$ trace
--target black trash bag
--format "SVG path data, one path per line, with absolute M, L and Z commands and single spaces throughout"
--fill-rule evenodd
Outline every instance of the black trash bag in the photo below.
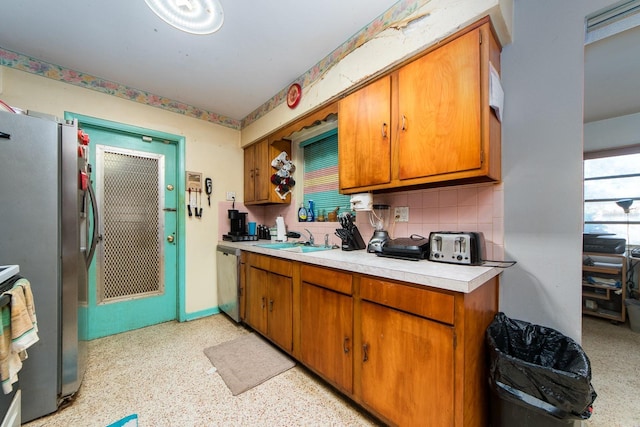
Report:
M 492 389 L 501 398 L 527 407 L 544 414 L 560 419 L 588 419 L 592 411 L 592 405 L 597 395 L 591 384 L 591 368 L 589 359 L 580 345 L 570 338 L 553 329 L 510 318 L 500 311 L 486 330 L 486 340 L 489 352 L 490 374 L 489 382 Z

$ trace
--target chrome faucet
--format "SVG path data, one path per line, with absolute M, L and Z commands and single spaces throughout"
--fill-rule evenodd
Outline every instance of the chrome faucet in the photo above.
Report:
M 327 234 L 329 233 L 325 234 L 324 239 L 324 247 L 327 248 L 329 247 L 329 234 Z
M 310 230 L 305 228 L 305 229 L 309 234 L 309 238 L 308 243 L 313 246 L 315 244 L 314 237 L 311 231 Z

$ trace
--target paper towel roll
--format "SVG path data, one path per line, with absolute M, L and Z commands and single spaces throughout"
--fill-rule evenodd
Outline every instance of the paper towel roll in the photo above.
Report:
M 372 211 L 373 199 L 371 193 L 358 193 L 352 195 L 350 199 L 351 210 L 358 211 Z
M 276 240 L 279 241 L 286 241 L 286 227 L 284 222 L 284 218 L 280 216 L 279 215 L 276 219 L 276 223 L 277 233 Z

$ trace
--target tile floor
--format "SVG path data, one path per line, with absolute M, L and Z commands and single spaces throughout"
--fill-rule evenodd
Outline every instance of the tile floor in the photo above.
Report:
M 83 384 L 73 404 L 52 415 L 26 423 L 27 427 L 90 427 L 105 426 L 132 413 L 138 414 L 138 425 L 158 427 L 170 426 L 370 426 L 376 422 L 360 412 L 302 368 L 298 366 L 238 396 L 234 397 L 216 372 L 212 372 L 212 365 L 202 351 L 206 348 L 250 332 L 235 324 L 222 314 L 205 318 L 183 323 L 169 322 L 96 340 L 89 342 L 89 361 Z
M 89 342 L 89 362 L 84 382 L 73 404 L 52 415 L 27 423 L 26 427 L 85 427 L 105 426 L 132 413 L 138 414 L 140 426 L 348 426 L 373 426 L 377 422 L 356 409 L 348 402 L 302 368 L 298 366 L 241 395 L 233 397 L 202 351 L 206 348 L 250 332 L 236 325 L 222 314 L 184 323 L 170 322 Z M 593 374 L 592 383 L 598 394 L 591 419 L 584 423 L 584 427 L 640 427 L 640 334 L 630 330 L 628 324 L 614 325 L 603 319 L 583 317 L 583 346 L 591 361 Z

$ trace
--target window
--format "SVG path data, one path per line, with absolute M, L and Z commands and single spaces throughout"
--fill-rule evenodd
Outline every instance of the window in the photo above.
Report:
M 350 196 L 340 194 L 338 190 L 338 137 L 337 130 L 335 128 L 319 135 L 301 142 L 299 147 L 303 148 L 304 168 L 304 204 L 307 208 L 309 200 L 313 200 L 315 207 L 315 218 L 322 211 L 327 214 L 339 207 L 339 212 L 348 211 L 350 207 Z
M 635 245 L 640 245 L 640 146 L 631 149 L 606 151 L 595 153 L 585 153 L 584 168 L 584 233 L 609 233 L 628 240 L 628 244 Z M 627 212 L 616 203 L 623 199 L 630 199 L 634 201 Z

